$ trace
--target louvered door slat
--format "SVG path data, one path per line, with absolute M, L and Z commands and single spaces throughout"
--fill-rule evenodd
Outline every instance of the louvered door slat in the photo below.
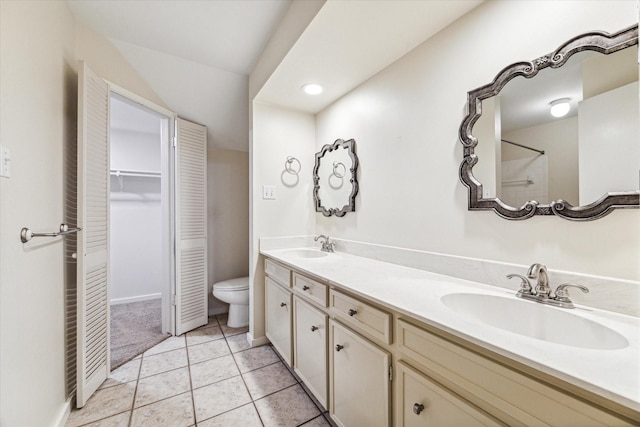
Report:
M 109 370 L 108 246 L 109 187 L 109 89 L 106 83 L 82 62 L 79 65 L 78 114 L 78 199 L 77 208 L 78 225 L 83 229 L 78 238 L 77 289 L 77 406 L 82 407 L 107 377 Z
M 206 193 L 206 127 L 178 119 L 177 123 L 176 180 L 176 201 L 177 205 L 176 234 L 176 336 L 207 323 L 207 223 L 206 208 L 207 204 Z

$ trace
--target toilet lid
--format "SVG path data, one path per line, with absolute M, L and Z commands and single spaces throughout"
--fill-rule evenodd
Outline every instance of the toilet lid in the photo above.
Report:
M 213 286 L 214 289 L 223 290 L 237 290 L 235 291 L 247 290 L 249 287 L 249 277 L 241 277 L 215 283 Z

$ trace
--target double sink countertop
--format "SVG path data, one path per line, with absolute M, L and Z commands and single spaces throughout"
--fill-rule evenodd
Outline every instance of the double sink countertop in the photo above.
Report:
M 548 374 L 636 411 L 640 413 L 640 318 L 578 305 L 574 310 L 544 306 L 551 310 L 558 310 L 587 320 L 584 324 L 596 323 L 616 332 L 627 340 L 628 345 L 613 349 L 600 349 L 577 347 L 534 338 L 486 324 L 449 307 L 445 303 L 449 294 L 478 294 L 487 296 L 494 301 L 501 301 L 492 297 L 509 299 L 526 304 L 542 304 L 515 298 L 515 291 L 380 261 L 338 252 L 325 254 L 314 248 L 260 250 L 261 254 L 289 266 L 298 271 L 375 302 L 389 309 L 430 325 L 520 363 Z M 534 322 L 523 315 L 514 322 Z

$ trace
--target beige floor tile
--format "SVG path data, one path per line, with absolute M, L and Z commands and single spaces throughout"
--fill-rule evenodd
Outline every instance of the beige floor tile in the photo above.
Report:
M 154 355 L 148 356 L 143 356 L 140 378 L 142 378 L 182 367 L 187 366 L 187 358 L 186 349 L 178 349 Z
M 210 418 L 251 402 L 250 396 L 241 377 L 239 376 L 225 380 L 197 389 L 193 390 L 194 402 L 197 422 Z
M 256 347 L 236 353 L 234 353 L 234 357 L 237 363 L 239 368 L 242 373 L 248 372 L 274 363 L 280 360 L 276 353 L 272 350 L 270 346 L 266 345 L 264 346 Z
M 227 325 L 227 314 L 217 316 L 218 321 L 219 321 L 222 332 L 227 337 L 244 333 L 248 332 L 249 328 L 247 326 L 239 328 L 232 328 Z
M 243 334 L 236 335 L 228 337 L 226 339 L 232 353 L 235 353 L 240 351 L 245 350 L 250 348 L 250 344 L 247 340 L 247 336 L 243 332 Z
M 191 386 L 190 383 L 189 371 L 187 367 L 183 367 L 178 369 L 143 378 L 139 380 L 135 401 L 135 408 L 155 402 L 179 394 L 189 391 Z
M 255 400 L 286 388 L 297 383 L 296 379 L 292 376 L 282 362 L 278 362 L 271 365 L 243 374 L 244 379 L 251 396 Z
M 194 418 L 191 392 L 187 392 L 182 394 L 138 408 L 133 411 L 132 418 L 131 427 L 188 427 L 194 424 Z
M 324 416 L 321 415 L 303 424 L 301 427 L 331 427 L 331 425 Z
M 135 381 L 124 384 L 99 390 L 92 396 L 84 407 L 80 410 L 72 411 L 66 424 L 67 427 L 75 427 L 99 420 L 130 410 L 132 406 L 136 382 Z
M 141 359 L 139 358 L 130 361 L 126 363 L 110 373 L 109 377 L 105 381 L 100 387 L 100 389 L 111 387 L 129 382 L 134 381 L 138 378 L 141 363 Z
M 321 414 L 319 410 L 299 385 L 294 386 L 255 401 L 256 407 L 265 426 L 265 427 L 278 426 L 296 426 L 311 420 Z
M 128 427 L 131 416 L 131 410 L 123 413 L 109 417 L 99 421 L 83 426 L 84 427 Z
M 153 355 L 165 352 L 182 348 L 186 347 L 185 340 L 185 336 L 180 336 L 176 337 L 174 336 L 166 339 L 145 352 L 144 355 L 147 356 Z
M 198 427 L 228 427 L 232 426 L 253 427 L 262 427 L 263 425 L 253 404 L 252 403 L 243 406 L 202 422 L 198 422 Z
M 224 336 L 219 326 L 215 325 L 211 326 L 207 325 L 206 327 L 202 327 L 186 334 L 187 345 L 191 346 L 192 345 L 201 344 L 209 341 L 218 340 L 224 338 Z
M 189 362 L 192 364 L 231 354 L 229 348 L 225 340 L 221 339 L 196 345 L 191 345 L 188 347 L 189 357 Z
M 190 365 L 192 385 L 193 389 L 198 388 L 223 380 L 239 375 L 240 373 L 232 356 L 228 355 L 198 363 Z

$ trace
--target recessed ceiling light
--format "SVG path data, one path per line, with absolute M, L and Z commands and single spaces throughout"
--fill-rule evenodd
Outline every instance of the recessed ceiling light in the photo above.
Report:
M 302 90 L 307 94 L 312 95 L 317 95 L 323 92 L 323 88 L 321 85 L 314 83 L 310 83 L 302 86 Z
M 550 111 L 551 115 L 558 118 L 563 117 L 569 113 L 570 107 L 570 98 L 562 98 L 551 102 L 550 105 L 551 106 Z

